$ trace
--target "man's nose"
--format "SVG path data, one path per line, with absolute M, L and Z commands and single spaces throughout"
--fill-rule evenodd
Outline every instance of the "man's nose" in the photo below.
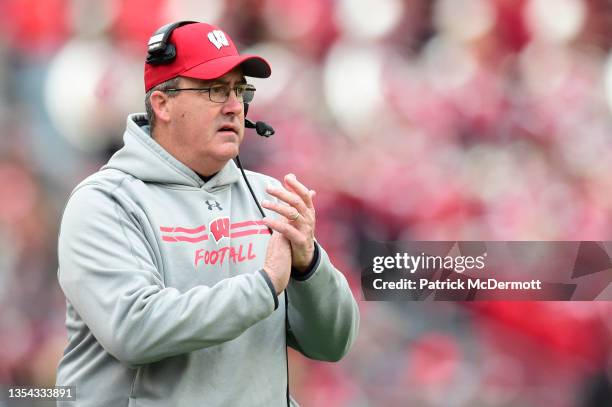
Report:
M 241 113 L 244 107 L 243 102 L 239 100 L 234 89 L 231 89 L 229 93 L 228 99 L 226 101 L 223 106 L 223 113 L 228 114 L 232 113 L 237 115 Z

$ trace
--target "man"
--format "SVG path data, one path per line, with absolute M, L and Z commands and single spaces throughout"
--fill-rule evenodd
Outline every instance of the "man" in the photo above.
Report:
M 147 114 L 129 115 L 124 140 L 125 144 L 100 171 L 83 181 L 72 193 L 63 216 L 59 240 L 59 281 L 67 299 L 68 346 L 58 368 L 57 385 L 76 385 L 77 402 L 57 405 L 84 406 L 288 406 L 286 345 L 313 359 L 337 361 L 349 350 L 358 329 L 358 309 L 344 276 L 332 266 L 327 255 L 314 239 L 315 215 L 312 192 L 291 174 L 284 177 L 283 184 L 267 176 L 247 171 L 247 178 L 266 211 L 264 220 L 233 160 L 244 137 L 245 103 L 251 102 L 255 89 L 246 83 L 245 76 L 269 77 L 271 67 L 260 57 L 239 55 L 230 37 L 214 25 L 191 23 L 173 28 L 163 51 L 163 63 L 152 58 L 144 65 Z M 161 36 L 155 35 L 149 45 L 154 44 Z

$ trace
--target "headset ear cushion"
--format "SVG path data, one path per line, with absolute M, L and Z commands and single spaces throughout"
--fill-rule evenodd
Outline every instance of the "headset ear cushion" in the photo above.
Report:
M 163 49 L 163 53 L 149 53 L 147 56 L 146 62 L 152 65 L 161 65 L 171 63 L 175 59 L 176 55 L 176 48 L 174 44 L 167 44 L 165 48 Z

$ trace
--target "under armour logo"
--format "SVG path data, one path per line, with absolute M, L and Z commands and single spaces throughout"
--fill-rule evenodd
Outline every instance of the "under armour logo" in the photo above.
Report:
M 208 207 L 209 210 L 213 210 L 213 208 L 215 208 L 221 211 L 223 210 L 223 209 L 220 204 L 220 203 L 214 200 L 206 200 L 205 202 Z
M 218 50 L 223 46 L 229 46 L 229 43 L 223 31 L 219 30 L 216 30 L 209 32 L 207 36 L 209 40 Z

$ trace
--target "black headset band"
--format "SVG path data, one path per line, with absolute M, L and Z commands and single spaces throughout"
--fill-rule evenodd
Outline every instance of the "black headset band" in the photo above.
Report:
M 169 39 L 173 31 L 177 28 L 188 24 L 199 23 L 195 21 L 179 21 L 177 22 L 169 23 L 157 29 L 150 38 L 148 42 L 148 52 L 146 62 L 153 65 L 158 65 L 171 63 L 176 58 L 176 50 L 175 46 L 169 43 Z

